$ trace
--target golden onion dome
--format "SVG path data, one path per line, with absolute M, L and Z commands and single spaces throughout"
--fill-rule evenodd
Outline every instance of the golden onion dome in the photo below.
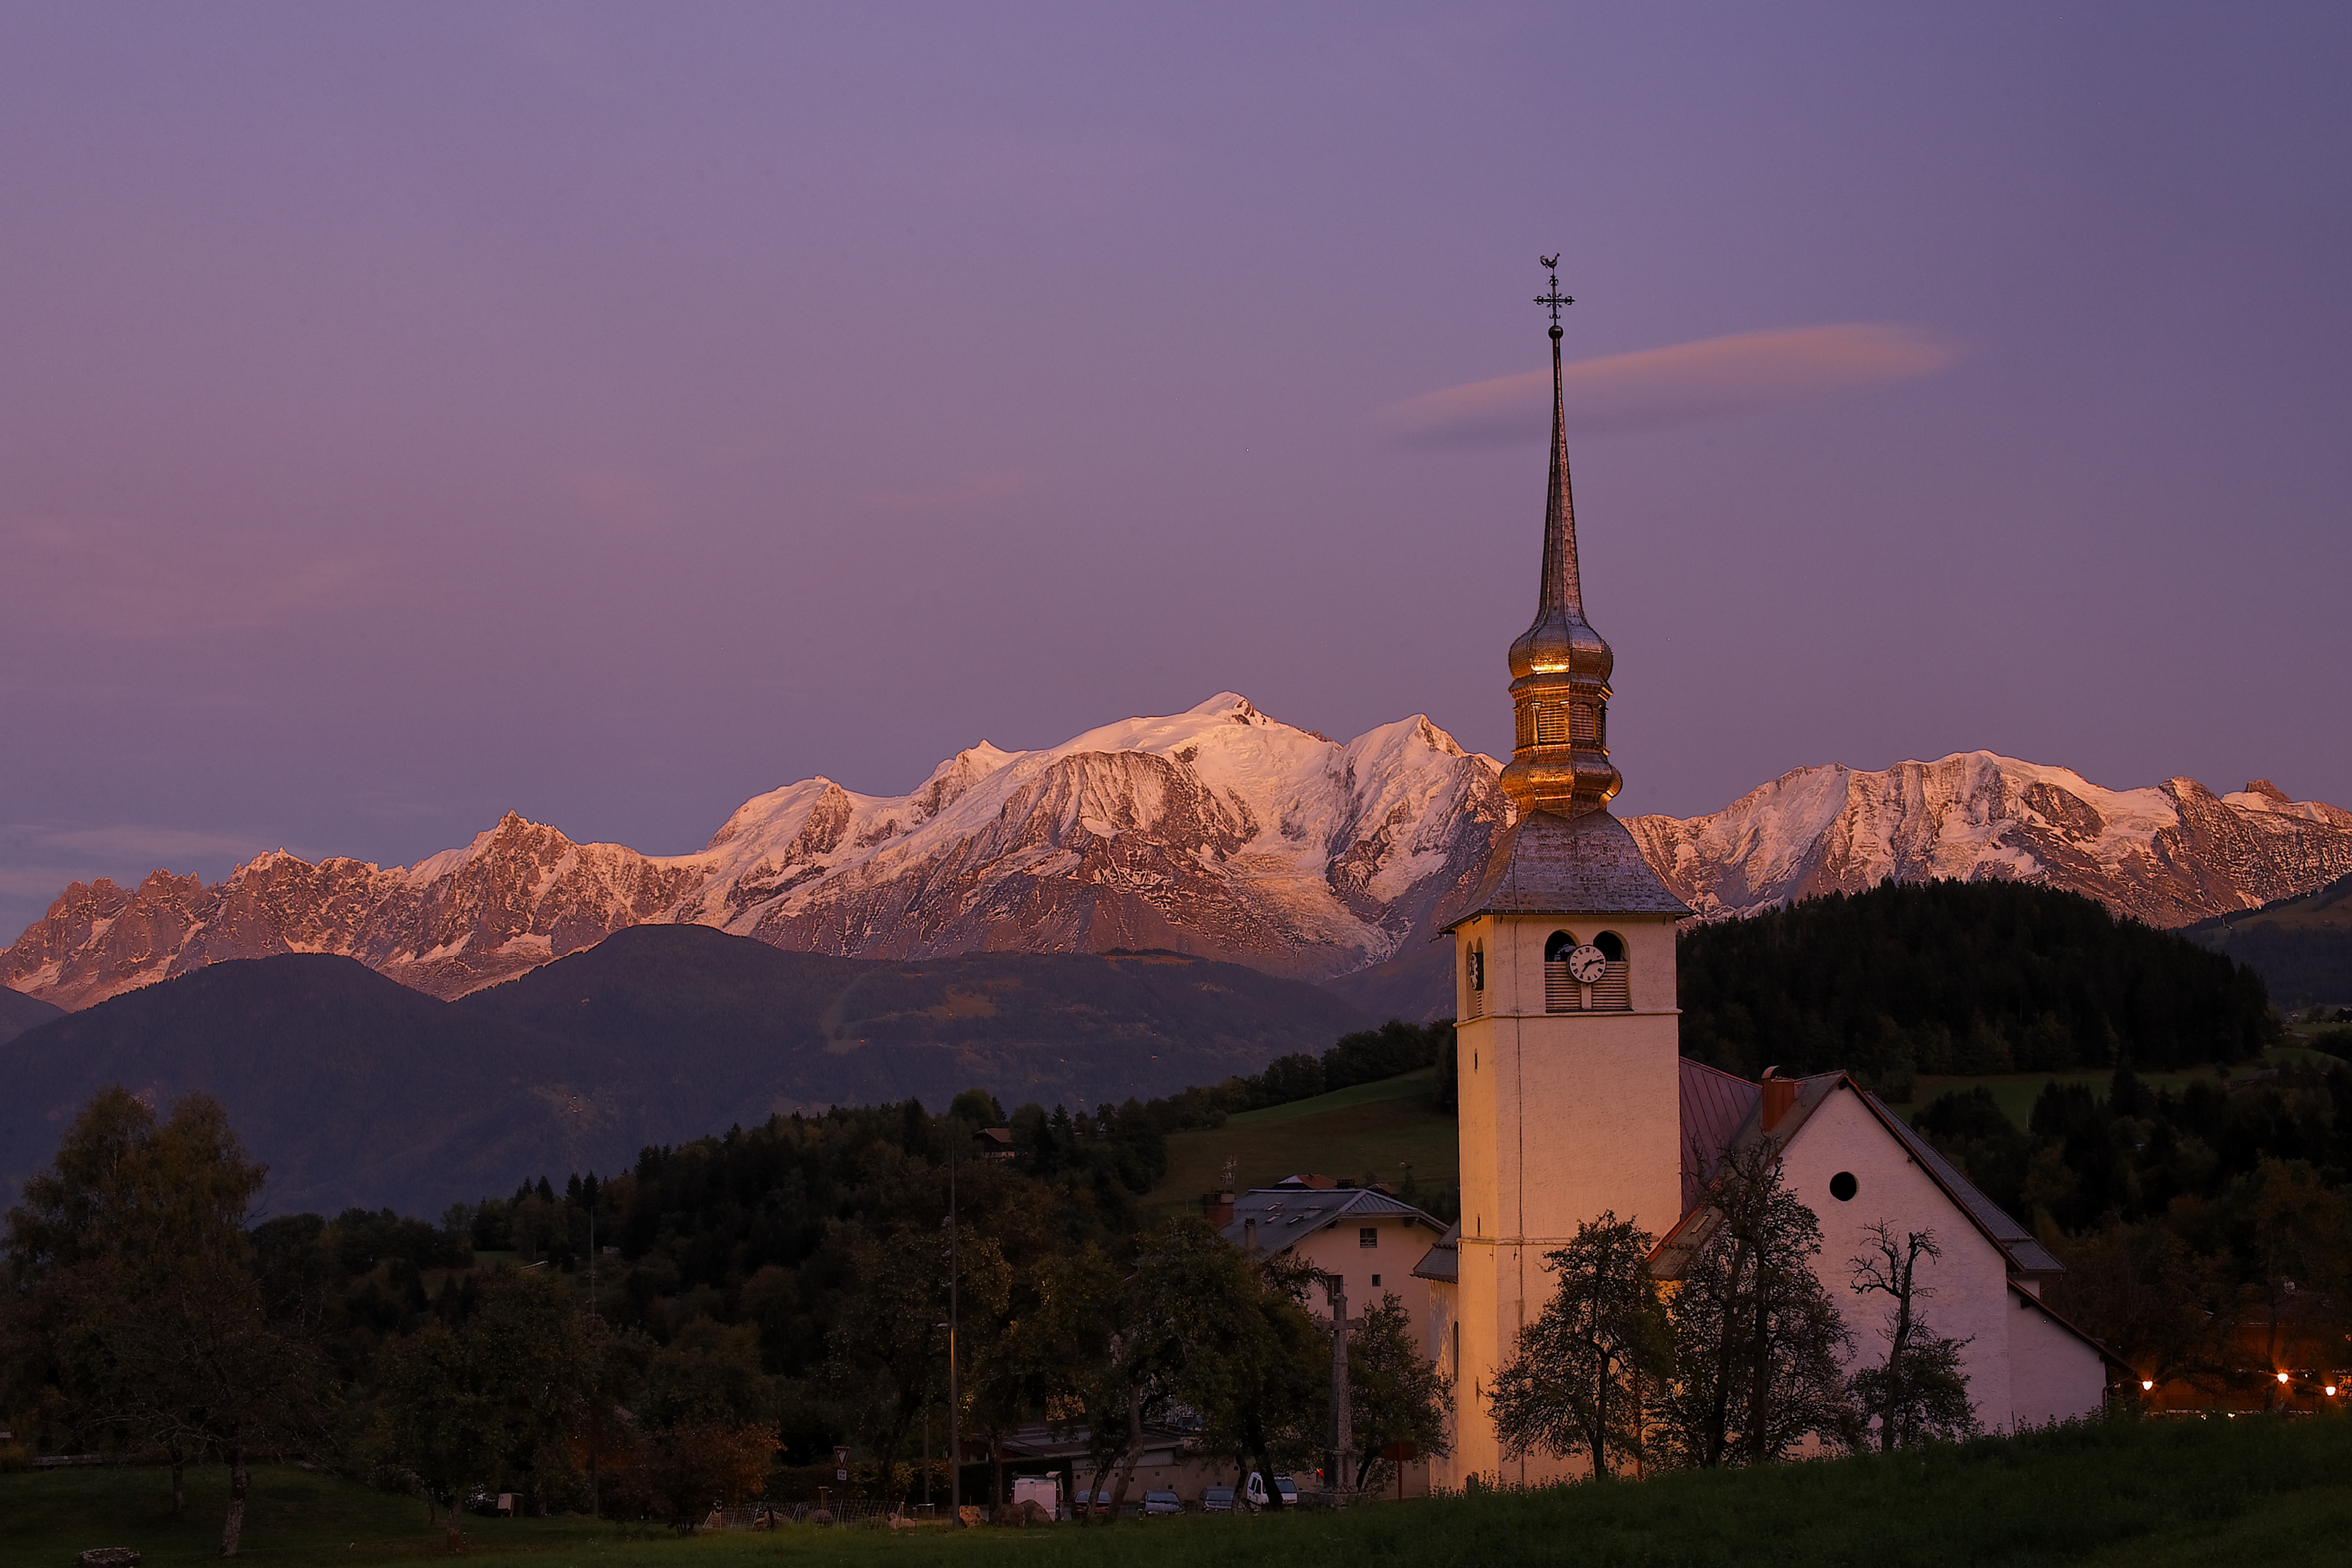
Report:
M 1605 709 L 1612 691 L 1613 652 L 1585 618 L 1565 430 L 1559 307 L 1573 301 L 1559 292 L 1555 271 L 1550 294 L 1537 301 L 1550 307 L 1554 392 L 1551 458 L 1537 617 L 1509 651 L 1516 726 L 1513 759 L 1498 781 L 1524 816 L 1538 809 L 1570 817 L 1603 808 L 1621 788 L 1621 777 L 1608 757 Z

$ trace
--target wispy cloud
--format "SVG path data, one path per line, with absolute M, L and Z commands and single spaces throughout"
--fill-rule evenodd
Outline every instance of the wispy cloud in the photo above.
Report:
M 953 511 L 1037 492 L 1045 487 L 1050 475 L 1045 469 L 1033 468 L 1003 468 L 969 474 L 935 486 L 867 492 L 856 497 L 861 504 L 879 510 L 908 511 Z
M 1847 323 L 1733 335 L 1569 364 L 1562 374 L 1566 419 L 1572 433 L 1602 434 L 1680 425 L 1784 405 L 1864 386 L 1912 379 L 1941 371 L 1958 358 L 1955 346 L 1918 328 L 1886 323 Z M 1550 426 L 1549 368 L 1444 389 L 1393 405 L 1374 416 L 1376 424 L 1399 441 L 1430 447 L 1487 447 L 1544 439 Z
M 177 860 L 210 859 L 226 857 L 242 860 L 263 852 L 268 847 L 241 835 L 157 826 L 121 824 L 90 827 L 72 827 L 48 824 L 0 824 L 0 856 L 17 860 L 35 855 L 142 865 L 150 868 Z
M 216 831 L 142 824 L 77 826 L 51 823 L 0 823 L 0 944 L 9 941 L 25 924 L 37 919 L 69 884 L 108 878 L 123 886 L 133 886 L 157 868 L 215 879 L 270 847 L 245 836 Z
M 0 521 L 0 616 L 17 626 L 83 629 L 125 637 L 163 637 L 240 630 L 266 626 L 349 595 L 358 587 L 369 563 L 356 555 L 306 552 L 267 535 L 123 521 L 21 517 Z

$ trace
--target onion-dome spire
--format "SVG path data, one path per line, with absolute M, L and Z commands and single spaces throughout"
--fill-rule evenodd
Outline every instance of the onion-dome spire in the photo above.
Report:
M 1565 430 L 1559 310 L 1574 301 L 1559 288 L 1557 255 L 1540 258 L 1550 274 L 1550 291 L 1535 301 L 1549 309 L 1554 395 L 1551 454 L 1538 612 L 1534 624 L 1511 647 L 1509 657 L 1516 723 L 1514 756 L 1498 781 L 1524 816 L 1538 810 L 1570 817 L 1601 809 L 1620 790 L 1622 779 L 1609 759 L 1606 740 L 1606 709 L 1614 654 L 1584 616 Z

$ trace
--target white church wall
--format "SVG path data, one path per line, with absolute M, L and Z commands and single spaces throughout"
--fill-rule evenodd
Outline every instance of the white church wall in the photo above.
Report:
M 1486 956 L 1486 1014 L 1457 1025 L 1463 1205 L 1456 1309 L 1464 1373 L 1456 1391 L 1460 1453 L 1452 1473 L 1498 1473 L 1530 1481 L 1575 1471 L 1541 1459 L 1503 1461 L 1485 1404 L 1483 1380 L 1513 1352 L 1517 1328 L 1540 1310 L 1553 1286 L 1543 1255 L 1572 1239 L 1578 1226 L 1609 1210 L 1662 1234 L 1679 1217 L 1679 1075 L 1671 925 L 1653 917 L 1489 917 L 1470 923 L 1458 933 L 1460 946 L 1482 945 Z M 1633 1011 L 1547 1014 L 1543 1009 L 1543 948 L 1557 929 L 1584 939 L 1612 930 L 1626 942 Z
M 2010 1407 L 2008 1423 L 2011 1427 L 2041 1425 L 2090 1415 L 2100 1408 L 2105 1393 L 2106 1367 L 2099 1353 L 2026 1297 L 2013 1295 L 2009 1320 Z
M 1915 1297 L 1915 1315 L 1923 1315 L 1937 1334 L 1972 1341 L 1961 1354 L 1972 1404 L 1987 1429 L 2006 1428 L 2015 1396 L 2009 1350 L 2011 1309 L 2005 1258 L 1850 1089 L 1841 1087 L 1812 1112 L 1783 1152 L 1782 1168 L 1789 1189 L 1816 1213 L 1823 1238 L 1816 1269 L 1854 1334 L 1852 1365 L 1885 1358 L 1894 1307 L 1885 1295 L 1860 1296 L 1852 1291 L 1850 1261 L 1871 1247 L 1864 1227 L 1884 1219 L 1897 1234 L 1932 1230 L 1943 1253 L 1941 1259 L 1921 1259 L 1916 1279 L 1930 1294 Z M 1843 1171 L 1857 1180 L 1854 1197 L 1840 1202 L 1831 1192 L 1831 1180 Z

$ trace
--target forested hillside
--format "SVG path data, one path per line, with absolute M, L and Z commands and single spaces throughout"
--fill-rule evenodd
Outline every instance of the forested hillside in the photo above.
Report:
M 2352 1005 L 2352 877 L 2347 875 L 2300 898 L 2276 901 L 2254 910 L 2214 918 L 2184 929 L 2183 936 L 2262 973 L 2274 1002 L 2284 1009 L 2298 1010 L 2320 1005 Z
M 1887 883 L 1859 894 L 1831 894 L 1748 919 L 1686 929 L 1677 942 L 1683 1055 L 1752 1078 L 1769 1065 L 1801 1074 L 1844 1067 L 1880 1085 L 1906 1084 L 1911 1074 L 1974 1074 L 2133 1066 L 2146 1069 L 2242 1060 L 2280 1038 L 2261 979 L 2249 970 L 2173 934 L 2112 915 L 2093 899 L 2022 882 Z
M 918 1099 L 937 1107 L 975 1082 L 1013 1100 L 1096 1105 L 1258 1072 L 1269 1059 L 1315 1050 L 1368 1021 L 1344 1002 L 1308 984 L 1169 952 L 1093 954 L 982 953 L 924 963 L 888 963 L 794 952 L 698 926 L 642 926 L 457 1003 L 440 1002 L 342 957 L 307 953 L 215 963 L 66 1016 L 20 997 L 51 1020 L 0 1045 L 0 1202 L 49 1155 L 60 1125 L 105 1084 L 127 1085 L 162 1104 L 192 1091 L 220 1099 L 272 1175 L 266 1201 L 272 1210 L 395 1206 L 424 1213 L 546 1173 L 619 1169 L 648 1144 L 674 1144 L 780 1112 Z

